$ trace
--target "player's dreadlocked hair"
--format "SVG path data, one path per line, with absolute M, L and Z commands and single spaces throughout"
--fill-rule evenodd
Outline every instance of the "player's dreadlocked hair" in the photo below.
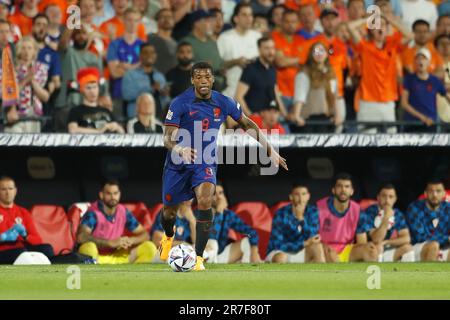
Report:
M 213 74 L 213 69 L 211 65 L 207 62 L 199 62 L 194 64 L 191 70 L 191 77 L 193 77 L 195 70 L 205 69 L 209 69 Z

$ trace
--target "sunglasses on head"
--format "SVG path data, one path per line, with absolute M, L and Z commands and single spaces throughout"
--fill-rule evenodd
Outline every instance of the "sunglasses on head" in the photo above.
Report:
M 322 56 L 326 54 L 326 50 L 322 46 L 318 46 L 314 48 L 313 53 L 314 56 Z

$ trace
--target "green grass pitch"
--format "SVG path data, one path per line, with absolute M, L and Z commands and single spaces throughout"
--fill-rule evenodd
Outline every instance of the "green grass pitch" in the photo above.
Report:
M 328 264 L 324 265 L 308 264 L 284 265 L 265 264 L 255 265 L 207 265 L 208 271 L 202 272 L 174 273 L 166 264 L 142 265 L 81 265 L 81 290 L 68 290 L 66 284 L 69 276 L 66 265 L 42 266 L 0 266 L 0 299 L 154 299 L 175 300 L 255 299 L 432 299 L 450 299 L 450 263 L 393 263 L 377 264 L 381 271 L 381 289 L 367 289 L 367 280 L 371 275 L 366 272 L 369 264 L 358 263 L 356 264 Z

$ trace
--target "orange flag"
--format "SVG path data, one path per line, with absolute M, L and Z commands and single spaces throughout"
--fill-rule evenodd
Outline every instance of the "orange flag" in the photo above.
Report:
M 19 89 L 11 51 L 10 47 L 8 46 L 3 49 L 2 56 L 2 101 L 3 107 L 7 107 L 17 105 L 19 101 Z

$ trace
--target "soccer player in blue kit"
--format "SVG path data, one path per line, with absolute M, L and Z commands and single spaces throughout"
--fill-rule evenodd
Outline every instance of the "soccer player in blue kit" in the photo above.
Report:
M 197 221 L 196 226 L 196 238 L 195 249 L 197 258 L 194 270 L 198 271 L 205 270 L 202 257 L 208 238 L 213 218 L 212 205 L 216 181 L 217 160 L 215 152 L 217 147 L 217 138 L 220 126 L 229 116 L 239 123 L 244 130 L 253 129 L 247 132 L 261 144 L 276 167 L 281 166 L 288 171 L 286 160 L 279 155 L 266 139 L 255 123 L 244 114 L 240 105 L 234 100 L 212 89 L 214 81 L 213 70 L 210 64 L 205 62 L 198 62 L 191 68 L 191 82 L 193 86 L 174 99 L 169 108 L 164 125 L 164 145 L 169 151 L 166 157 L 163 175 L 163 187 L 162 194 L 164 207 L 161 222 L 165 233 L 159 247 L 161 260 L 166 261 L 172 246 L 176 216 L 177 210 L 182 202 L 193 198 L 197 199 L 198 208 L 195 213 Z

